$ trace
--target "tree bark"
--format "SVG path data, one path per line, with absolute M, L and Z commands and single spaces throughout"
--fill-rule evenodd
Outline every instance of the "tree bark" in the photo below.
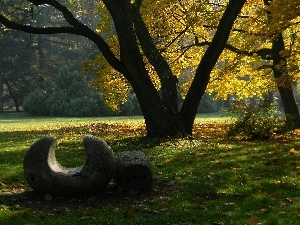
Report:
M 272 43 L 273 65 L 273 71 L 274 77 L 277 81 L 277 87 L 279 91 L 284 111 L 286 116 L 287 122 L 292 122 L 296 127 L 300 127 L 300 119 L 299 110 L 296 102 L 291 84 L 288 78 L 287 63 L 287 58 L 280 53 L 285 51 L 284 41 L 283 38 L 282 33 L 278 33 L 274 39 Z
M 15 107 L 16 111 L 15 109 L 16 112 L 20 112 L 20 109 L 19 100 L 16 95 L 15 95 L 12 87 L 6 79 L 3 79 L 4 84 L 7 86 L 7 89 L 12 100 L 13 100 Z
M 173 117 L 173 120 L 177 127 L 179 128 L 181 135 L 187 135 L 180 120 L 178 109 L 178 79 L 173 73 L 168 63 L 159 51 L 154 43 L 152 38 L 142 17 L 139 10 L 142 0 L 132 5 L 133 17 L 134 26 L 136 34 L 141 46 L 143 52 L 151 64 L 155 69 L 160 79 L 161 85 L 161 98 L 170 115 Z
M 125 66 L 126 70 L 123 74 L 130 83 L 136 95 L 141 107 L 145 120 L 147 132 L 147 136 L 160 138 L 163 137 L 168 137 L 185 136 L 185 132 L 182 128 L 181 124 L 175 123 L 179 118 L 174 117 L 164 102 L 163 102 L 154 86 L 146 69 L 138 44 L 135 30 L 134 29 L 133 13 L 130 1 L 128 0 L 103 0 L 104 3 L 113 19 L 120 45 L 120 57 Z
M 38 55 L 39 65 L 39 69 L 43 72 L 44 72 L 45 66 L 45 58 L 43 50 L 43 42 L 42 38 L 40 34 L 38 34 L 37 37 L 37 41 Z
M 274 78 L 277 80 L 277 85 L 286 117 L 288 123 L 292 122 L 296 128 L 300 127 L 300 119 L 299 110 L 296 102 L 291 84 L 291 82 L 288 77 L 287 60 L 286 56 L 283 55 L 285 48 L 283 36 L 281 32 L 275 32 L 272 43 L 273 69 Z M 271 22 L 273 18 L 272 16 L 272 12 L 268 10 L 267 12 L 269 21 Z M 264 4 L 269 7 L 273 0 L 264 0 Z
M 233 0 L 230 0 L 224 13 L 218 25 L 217 30 L 210 45 L 209 45 L 196 70 L 196 73 L 190 88 L 187 94 L 180 113 L 181 115 L 181 119 L 183 122 L 185 130 L 188 134 L 192 135 L 192 130 L 195 118 L 199 104 L 205 91 L 210 79 L 210 74 L 218 59 L 225 47 L 228 39 L 235 20 L 247 0 L 241 0 L 237 1 Z
M 3 76 L 4 75 L 0 74 L 0 113 L 3 113 L 4 111 L 4 105 L 3 90 Z

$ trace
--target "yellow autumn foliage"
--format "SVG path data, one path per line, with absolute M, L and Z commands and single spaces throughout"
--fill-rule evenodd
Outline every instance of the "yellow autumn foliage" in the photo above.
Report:
M 276 81 L 273 76 L 273 72 L 271 68 L 272 64 L 272 60 L 268 60 L 264 59 L 257 54 L 250 55 L 225 50 L 221 56 L 218 64 L 211 75 L 211 81 L 208 87 L 208 92 L 217 92 L 216 98 L 226 99 L 230 95 L 234 95 L 239 99 L 255 96 L 260 98 L 269 91 L 276 89 L 276 84 L 284 86 L 289 82 L 297 81 L 299 77 L 299 41 L 296 37 L 299 28 L 298 24 L 300 12 L 300 1 L 288 0 L 281 1 L 274 0 L 270 7 L 265 6 L 263 0 L 253 0 L 247 2 L 240 17 L 236 22 L 228 43 L 240 50 L 252 53 L 259 51 L 261 49 L 271 49 L 272 40 L 276 37 L 276 33 L 281 32 L 283 33 L 286 50 L 280 54 L 288 58 L 286 75 Z M 281 70 L 284 66 L 279 64 L 275 67 Z M 271 23 L 269 19 L 270 12 L 272 16 Z
M 269 7 L 265 6 L 264 0 L 248 0 L 234 26 L 227 44 L 233 46 L 242 52 L 234 52 L 227 49 L 222 53 L 217 64 L 211 74 L 211 79 L 207 91 L 208 93 L 217 92 L 216 98 L 226 99 L 230 95 L 234 95 L 241 99 L 254 96 L 261 97 L 267 92 L 275 89 L 278 82 L 284 83 L 299 80 L 299 59 L 300 45 L 297 35 L 299 28 L 300 2 L 296 0 L 273 0 Z M 182 1 L 173 0 L 169 1 L 164 0 L 158 1 L 144 0 L 141 9 L 142 16 L 157 47 L 168 63 L 174 75 L 178 77 L 183 99 L 192 81 L 195 70 L 212 38 L 219 21 L 225 10 L 228 0 L 204 0 Z M 113 109 L 118 110 L 118 105 L 124 103 L 131 88 L 127 81 L 118 73 L 111 68 L 100 54 L 93 61 L 86 64 L 93 66 L 97 79 L 92 83 L 102 92 L 106 103 Z M 275 32 L 282 32 L 285 38 L 286 51 L 281 53 L 288 57 L 288 75 L 280 81 L 273 78 L 272 68 L 268 65 L 272 65 L 272 61 L 264 59 L 255 53 L 262 49 L 270 49 Z M 95 10 L 102 16 L 97 27 L 97 31 L 103 33 L 116 56 L 119 57 L 119 47 L 117 37 L 112 29 L 113 25 L 112 20 L 104 5 L 100 3 Z M 156 88 L 160 90 L 160 80 L 151 64 L 144 58 L 146 68 Z M 272 12 L 272 23 L 269 19 L 269 12 Z

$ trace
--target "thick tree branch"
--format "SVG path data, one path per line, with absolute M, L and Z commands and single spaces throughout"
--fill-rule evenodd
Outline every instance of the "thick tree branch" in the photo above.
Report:
M 195 75 L 180 112 L 181 114 L 181 118 L 184 124 L 187 133 L 191 134 L 194 120 L 197 112 L 197 108 L 205 91 L 210 79 L 210 74 L 218 59 L 225 47 L 232 29 L 235 21 L 246 1 L 247 0 L 229 0 L 225 11 L 219 23 L 211 44 L 207 49 L 198 66 Z
M 29 1 L 36 5 L 41 5 L 45 4 L 49 5 L 53 7 L 62 13 L 65 19 L 70 25 L 74 27 L 81 28 L 85 29 L 86 27 L 86 26 L 76 19 L 73 14 L 69 11 L 69 9 L 57 1 L 55 0 L 27 0 Z
M 244 33 L 242 34 L 247 34 L 257 37 L 265 36 L 265 34 L 263 33 L 258 33 L 250 32 L 246 30 L 235 28 L 233 28 L 232 31 L 235 32 Z M 205 28 L 210 29 L 216 29 L 217 27 L 218 26 L 206 25 L 201 25 Z
M 155 45 L 146 25 L 139 11 L 139 7 L 133 7 L 133 19 L 138 40 L 140 41 L 140 44 L 145 55 L 151 64 L 155 69 L 160 79 L 162 87 L 161 86 L 162 94 L 162 98 L 166 105 L 168 110 L 174 115 L 178 118 L 178 110 L 177 89 L 177 85 L 178 81 L 177 77 L 173 74 L 169 65 L 165 59 L 161 54 Z M 183 133 L 184 130 L 178 119 L 178 123 L 176 125 Z
M 136 9 L 140 10 L 140 8 L 143 2 L 143 0 L 136 0 L 134 4 L 136 8 Z
M 148 30 L 138 9 L 134 8 L 134 14 L 133 19 L 134 17 L 135 30 L 143 51 L 145 55 L 157 71 L 159 76 L 162 81 L 163 82 L 168 81 L 168 76 L 173 74 L 172 73 L 170 68 L 167 62 L 164 58 L 160 53 L 156 47 Z
M 263 48 L 256 51 L 248 51 L 239 49 L 235 47 L 234 46 L 227 43 L 225 46 L 225 48 L 229 50 L 238 54 L 241 54 L 249 56 L 253 56 L 257 55 L 261 57 L 262 59 L 267 60 L 272 60 L 272 50 L 268 48 Z
M 236 48 L 236 47 L 230 44 L 226 43 L 225 45 L 225 49 L 227 49 L 238 54 L 240 54 L 250 56 L 258 55 L 259 56 L 263 59 L 266 60 L 272 60 L 272 50 L 268 48 L 264 48 L 254 51 L 248 51 Z M 211 44 L 212 43 L 208 41 L 200 42 L 199 42 L 197 37 L 195 37 L 195 42 L 194 46 L 210 46 Z
M 7 18 L 0 14 L 0 21 L 4 26 L 8 28 L 26 32 L 26 33 L 39 34 L 49 34 L 68 33 L 77 35 L 81 35 L 80 30 L 73 27 L 49 27 L 45 28 L 35 27 L 30 26 L 21 24 L 8 20 Z
M 264 65 L 264 64 L 260 66 L 256 69 L 258 70 L 271 69 L 272 69 L 273 71 L 274 67 L 273 65 Z

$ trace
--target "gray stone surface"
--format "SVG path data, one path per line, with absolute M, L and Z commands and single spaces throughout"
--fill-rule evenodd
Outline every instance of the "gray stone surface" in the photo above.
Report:
M 122 187 L 124 190 L 131 191 L 138 191 L 151 190 L 153 183 L 153 178 L 150 160 L 143 152 L 139 151 L 127 151 L 120 154 L 116 157 L 116 171 L 114 179 L 117 185 Z
M 86 153 L 84 165 L 74 168 L 68 168 L 62 167 L 56 159 L 55 154 L 56 138 L 52 136 L 48 136 L 41 139 L 34 143 L 27 152 L 24 159 L 24 171 L 26 180 L 35 192 L 42 194 L 49 194 L 55 196 L 72 196 L 94 194 L 103 192 L 113 177 L 115 170 L 115 159 L 113 151 L 107 143 L 94 136 L 88 135 L 83 138 L 83 140 Z

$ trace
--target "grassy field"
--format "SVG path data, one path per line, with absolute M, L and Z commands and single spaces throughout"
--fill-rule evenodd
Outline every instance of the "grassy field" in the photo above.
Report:
M 300 130 L 279 136 L 274 136 L 271 140 L 262 142 L 242 140 L 231 140 L 226 137 L 226 130 L 228 126 L 228 118 L 205 115 L 197 117 L 194 132 L 194 140 L 151 140 L 144 138 L 145 128 L 141 117 L 103 118 L 32 118 L 22 114 L 7 114 L 0 116 L 0 224 L 52 224 L 175 224 L 226 225 L 243 224 L 256 225 L 260 224 L 269 225 L 295 225 L 300 224 Z M 82 165 L 84 158 L 82 138 L 86 134 L 91 134 L 102 138 L 110 145 L 116 154 L 129 150 L 140 150 L 146 153 L 152 161 L 153 172 L 155 180 L 153 190 L 147 193 L 125 192 L 113 187 L 109 187 L 106 192 L 95 196 L 89 196 L 70 198 L 47 198 L 33 194 L 23 175 L 23 158 L 29 147 L 37 140 L 46 135 L 52 135 L 58 137 L 58 143 L 56 153 L 58 161 L 64 166 L 71 167 Z

